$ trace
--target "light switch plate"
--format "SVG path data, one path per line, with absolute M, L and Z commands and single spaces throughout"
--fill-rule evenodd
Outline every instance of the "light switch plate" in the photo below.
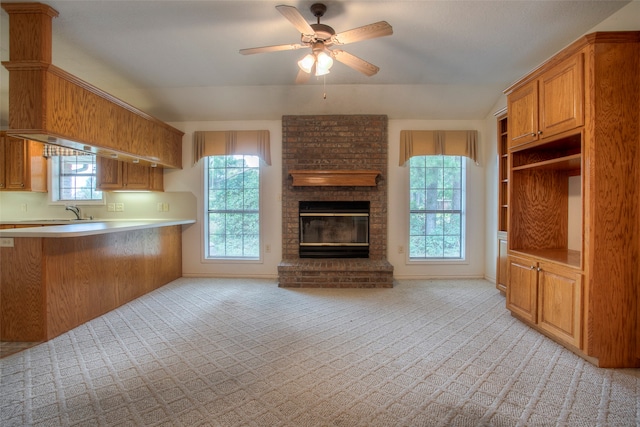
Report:
M 6 238 L 0 238 L 0 247 L 14 247 L 14 238 L 8 238 L 4 237 Z

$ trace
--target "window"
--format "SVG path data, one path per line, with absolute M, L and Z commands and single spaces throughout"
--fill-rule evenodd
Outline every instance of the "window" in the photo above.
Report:
M 259 160 L 258 156 L 242 155 L 228 155 L 224 156 L 211 156 L 207 157 L 205 192 L 205 199 L 207 208 L 205 257 L 209 259 L 237 259 L 254 260 L 259 259 L 260 253 L 260 175 Z
M 410 159 L 409 170 L 410 175 L 409 238 L 409 260 L 464 260 L 464 197 L 465 167 L 464 157 L 458 156 L 415 156 Z
M 83 155 L 59 156 L 51 156 L 51 191 L 52 201 L 76 202 L 81 201 L 102 201 L 103 197 L 102 191 L 96 191 L 96 166 L 95 155 L 91 154 Z

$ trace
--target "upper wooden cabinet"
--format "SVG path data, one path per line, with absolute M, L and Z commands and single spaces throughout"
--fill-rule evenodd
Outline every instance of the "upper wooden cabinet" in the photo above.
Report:
M 512 91 L 509 95 L 509 148 L 551 137 L 578 127 L 584 125 L 584 62 L 582 53 L 578 53 Z
M 595 33 L 582 37 L 507 90 L 509 140 L 508 157 L 508 259 L 507 307 L 517 316 L 601 367 L 640 367 L 640 297 L 638 293 L 640 248 L 640 75 L 640 31 Z
M 104 191 L 126 190 L 133 191 L 163 191 L 163 170 L 159 167 L 154 168 L 138 164 L 130 163 L 102 157 L 97 157 L 96 162 L 97 174 L 96 189 Z
M 18 191 L 47 192 L 47 162 L 43 155 L 43 144 L 37 142 L 9 136 L 4 132 L 0 132 L 0 190 L 5 191 Z

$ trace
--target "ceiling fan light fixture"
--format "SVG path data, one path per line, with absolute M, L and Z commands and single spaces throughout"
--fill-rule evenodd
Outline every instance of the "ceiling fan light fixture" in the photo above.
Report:
M 315 76 L 322 76 L 330 73 L 330 71 L 328 68 L 324 68 L 317 66 L 316 69 Z
M 300 69 L 307 73 L 310 73 L 314 64 L 316 60 L 315 56 L 312 54 L 308 54 L 299 61 L 298 60 L 298 65 Z
M 321 51 L 316 54 L 317 60 L 317 68 L 322 69 L 324 69 L 328 71 L 332 66 L 333 64 L 333 60 L 330 54 L 329 54 L 325 51 Z

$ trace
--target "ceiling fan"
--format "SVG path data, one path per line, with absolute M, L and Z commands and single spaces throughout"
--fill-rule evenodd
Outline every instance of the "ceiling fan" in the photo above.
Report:
M 394 32 L 392 28 L 386 21 L 381 21 L 346 31 L 337 34 L 330 26 L 320 23 L 320 18 L 325 14 L 327 7 L 319 2 L 311 5 L 310 10 L 317 19 L 317 23 L 310 25 L 294 6 L 280 5 L 275 7 L 301 34 L 301 43 L 279 45 L 242 49 L 238 52 L 244 55 L 297 49 L 309 47 L 313 51 L 298 62 L 300 70 L 296 79 L 296 83 L 306 83 L 312 74 L 319 76 L 328 74 L 334 59 L 368 76 L 373 76 L 380 68 L 341 49 L 328 49 L 332 46 L 339 46 L 360 41 L 390 35 Z

